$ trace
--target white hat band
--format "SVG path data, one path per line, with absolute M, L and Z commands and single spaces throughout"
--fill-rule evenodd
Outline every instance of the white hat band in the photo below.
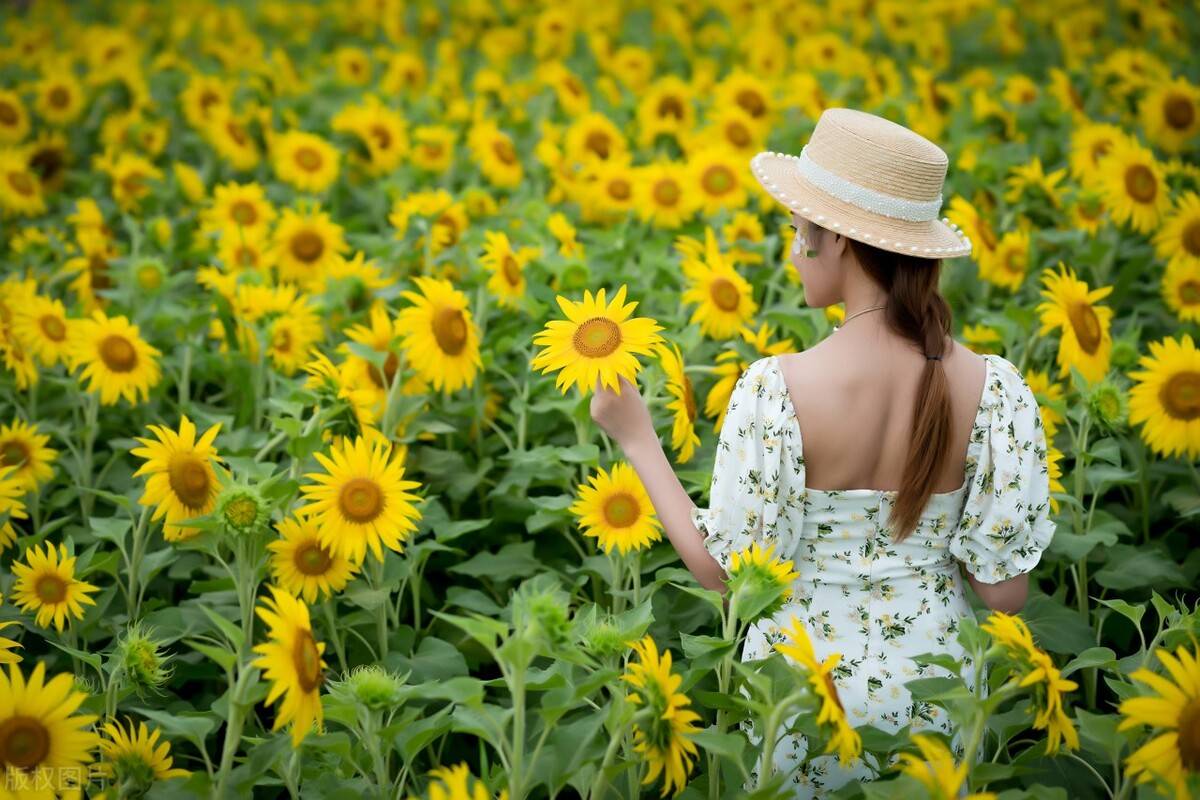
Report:
M 812 160 L 806 153 L 806 144 L 796 161 L 796 166 L 801 175 L 810 183 L 838 199 L 867 211 L 899 219 L 916 222 L 936 220 L 943 201 L 941 192 L 934 200 L 920 201 L 888 195 L 850 181 L 829 171 Z

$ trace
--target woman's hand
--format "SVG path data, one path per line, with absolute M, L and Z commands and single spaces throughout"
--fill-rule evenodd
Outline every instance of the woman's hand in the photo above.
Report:
M 651 417 L 647 406 L 637 386 L 622 376 L 618 376 L 620 394 L 602 385 L 598 377 L 590 405 L 590 413 L 593 420 L 612 438 L 624 447 L 627 442 L 631 442 L 644 435 L 651 438 L 655 436 Z

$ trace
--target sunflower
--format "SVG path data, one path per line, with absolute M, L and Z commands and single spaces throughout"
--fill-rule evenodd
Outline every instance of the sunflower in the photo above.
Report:
M 988 219 L 968 201 L 964 198 L 956 195 L 951 200 L 945 214 L 946 218 L 961 228 L 963 233 L 974 244 L 972 256 L 979 266 L 980 275 L 990 274 L 992 262 L 998 243 L 998 239 Z
M 534 258 L 540 254 L 540 249 L 533 247 L 514 248 L 505 233 L 500 231 L 486 231 L 483 252 L 479 260 L 491 273 L 486 287 L 496 296 L 500 307 L 515 308 L 526 293 L 527 283 L 525 276 L 525 267 Z
M 22 647 L 21 643 L 11 639 L 0 637 L 0 664 L 15 664 L 19 663 L 23 660 L 21 655 L 13 651 Z M 20 628 L 20 623 L 14 620 L 12 621 L 0 622 L 0 632 L 12 626 L 18 626 L 18 631 Z
M 107 305 L 107 298 L 101 294 L 115 287 L 110 261 L 119 255 L 111 239 L 98 228 L 80 228 L 77 237 L 77 252 L 63 264 L 63 272 L 75 275 L 69 285 L 86 313 L 91 313 Z
M 414 520 L 422 515 L 413 503 L 421 498 L 406 491 L 420 487 L 418 482 L 403 479 L 405 468 L 386 440 L 369 444 L 363 436 L 333 447 L 329 456 L 319 453 L 314 454 L 326 473 L 309 473 L 304 476 L 317 483 L 300 487 L 309 503 L 296 512 L 303 519 L 312 518 L 319 529 L 321 544 L 330 551 L 356 564 L 362 564 L 368 547 L 378 560 L 384 560 L 381 544 L 396 552 L 403 552 L 403 542 L 417 529 Z
M 1059 273 L 1045 270 L 1042 280 L 1046 287 L 1041 294 L 1047 300 L 1036 307 L 1042 323 L 1037 335 L 1044 335 L 1057 327 L 1061 329 L 1057 358 L 1060 369 L 1059 377 L 1070 375 L 1070 366 L 1076 366 L 1087 382 L 1096 382 L 1106 374 L 1109 368 L 1112 346 L 1110 327 L 1113 311 L 1110 307 L 1094 305 L 1113 291 L 1112 285 L 1090 290 L 1086 283 L 1077 278 L 1074 270 L 1059 262 Z
M 69 322 L 64 305 L 60 300 L 36 294 L 14 312 L 12 323 L 12 332 L 42 365 L 49 366 L 66 361 L 69 350 Z
M 789 625 L 782 629 L 787 641 L 775 642 L 774 649 L 796 661 L 807 673 L 807 679 L 814 695 L 821 702 L 816 724 L 832 728 L 825 754 L 836 752 L 839 762 L 848 763 L 858 758 L 862 750 L 861 737 L 849 723 L 833 678 L 834 671 L 841 657 L 838 653 L 830 654 L 823 662 L 818 662 L 812 643 L 802 620 L 793 613 Z
M 5 464 L 0 466 L 0 515 L 4 520 L 0 528 L 0 551 L 16 543 L 17 533 L 12 520 L 29 518 L 22 498 L 26 493 L 26 487 L 19 474 L 17 467 Z
M 686 372 L 681 352 L 677 344 L 671 342 L 669 348 L 664 344 L 657 346 L 656 351 L 667 380 L 665 388 L 672 398 L 665 407 L 673 412 L 672 435 L 672 447 L 676 452 L 676 463 L 685 463 L 690 461 L 700 440 L 694 427 L 698 416 L 694 387 Z
M 301 209 L 284 209 L 273 235 L 273 258 L 281 280 L 292 281 L 304 286 L 314 285 L 323 280 L 324 274 L 347 248 L 342 227 L 331 220 L 328 214 L 314 206 Z
M 222 460 L 212 444 L 220 429 L 221 423 L 215 423 L 197 440 L 197 427 L 183 414 L 178 432 L 161 425 L 147 425 L 158 439 L 136 438 L 144 446 L 130 450 L 132 455 L 146 460 L 133 477 L 147 475 L 146 487 L 138 502 L 145 506 L 155 506 L 153 520 L 165 518 L 163 534 L 166 541 L 177 541 L 189 538 L 197 533 L 197 529 L 175 524 L 179 521 L 208 514 L 214 509 L 219 488 L 214 464 Z
M 124 151 L 111 158 L 106 156 L 98 157 L 96 166 L 109 175 L 113 199 L 122 211 L 137 212 L 141 202 L 153 192 L 149 182 L 163 179 L 163 173 L 147 159 L 130 151 Z
M 1099 229 L 1107 220 L 1107 211 L 1100 193 L 1093 189 L 1081 189 L 1075 196 L 1069 207 L 1069 213 L 1072 227 L 1082 230 L 1091 235 L 1095 235 Z
M 335 71 L 339 81 L 348 85 L 361 86 L 369 82 L 371 78 L 371 63 L 368 55 L 362 48 L 353 46 L 343 46 L 336 49 L 333 55 Z
M 455 765 L 435 767 L 428 772 L 429 783 L 427 789 L 428 800 L 492 800 L 492 795 L 484 782 L 473 776 L 467 763 L 463 761 Z M 508 789 L 501 789 L 495 796 L 495 800 L 508 800 Z M 418 796 L 410 794 L 407 800 L 422 800 Z
M 190 165 L 180 161 L 172 163 L 172 171 L 182 195 L 189 203 L 198 204 L 204 202 L 207 196 L 207 189 L 205 183 L 205 179 L 201 176 L 200 172 Z
M 758 131 L 762 132 L 768 129 L 775 110 L 775 106 L 769 84 L 760 78 L 738 67 L 732 71 L 713 88 L 713 107 L 723 108 L 736 106 L 750 118 Z
M 320 543 L 319 530 L 312 520 L 303 520 L 292 517 L 277 523 L 276 528 L 281 538 L 267 544 L 271 552 L 270 565 L 276 583 L 294 595 L 301 596 L 308 603 L 314 603 L 320 596 L 329 597 L 345 588 L 346 584 L 357 573 L 358 567 L 341 554 L 334 552 Z
M 657 228 L 673 229 L 678 227 L 691 218 L 698 208 L 699 200 L 698 194 L 693 190 L 687 166 L 683 163 L 662 161 L 638 168 L 635 189 L 635 207 L 641 217 Z
M 276 209 L 267 198 L 263 186 L 256 182 L 246 183 L 228 182 L 214 187 L 210 204 L 200 212 L 201 230 L 205 233 L 221 233 L 223 240 L 231 238 L 226 234 L 239 232 L 247 236 L 265 236 L 276 216 Z
M 0 209 L 4 216 L 18 215 L 32 217 L 44 213 L 46 209 L 40 178 L 30 169 L 24 150 L 11 148 L 0 149 Z
M 127 720 L 124 727 L 117 721 L 107 721 L 102 728 L 105 737 L 99 741 L 100 761 L 95 767 L 95 771 L 105 779 L 119 785 L 123 790 L 136 792 L 148 790 L 153 782 L 189 776 L 191 771 L 174 767 L 168 741 L 159 742 L 161 731 L 157 729 L 151 731 L 144 722 L 140 722 L 135 730 L 132 720 Z
M 259 146 L 243 122 L 223 105 L 213 115 L 200 129 L 203 137 L 219 156 L 229 162 L 235 170 L 243 172 L 255 169 L 261 158 Z
M 675 75 L 668 75 L 657 80 L 648 87 L 638 103 L 636 114 L 639 132 L 638 143 L 643 147 L 651 147 L 660 135 L 679 137 L 692 129 L 695 123 L 694 93 L 685 81 Z
M 89 729 L 97 717 L 91 714 L 74 714 L 87 699 L 87 693 L 75 690 L 74 677 L 69 673 L 61 673 L 45 681 L 45 663 L 39 661 L 27 679 L 18 665 L 9 664 L 7 675 L 0 671 L 0 757 L 3 761 L 6 796 L 30 799 L 54 796 L 79 790 L 86 767 L 93 759 L 92 750 L 98 745 L 99 736 Z
M 406 291 L 401 295 L 414 304 L 399 313 L 396 323 L 396 333 L 403 338 L 403 347 L 416 372 L 438 389 L 447 393 L 473 385 L 476 373 L 482 366 L 479 344 L 479 331 L 472 319 L 467 296 L 452 286 L 449 281 L 423 276 L 413 276 L 420 292 Z
M 1047 402 L 1057 402 L 1063 399 L 1063 387 L 1050 379 L 1048 371 L 1030 370 L 1023 374 L 1024 380 L 1039 402 L 1039 408 L 1043 423 L 1044 431 L 1047 442 L 1051 441 L 1063 420 L 1062 414 L 1050 407 Z
M 262 670 L 265 678 L 272 685 L 264 704 L 270 705 L 283 695 L 272 730 L 278 730 L 291 722 L 292 745 L 298 748 L 306 735 L 315 725 L 319 730 L 324 724 L 320 693 L 326 665 L 322 657 L 326 643 L 315 641 L 307 606 L 289 593 L 274 586 L 268 586 L 274 597 L 264 599 L 255 612 L 269 627 L 269 640 L 252 648 L 261 656 L 251 663 Z
M 322 137 L 309 132 L 293 130 L 274 137 L 271 148 L 273 169 L 277 177 L 302 192 L 316 193 L 325 191 L 337 179 L 339 171 L 339 151 Z
M 36 623 L 45 628 L 52 623 L 60 633 L 64 628 L 64 623 L 72 617 L 79 619 L 83 617 L 83 604 L 95 605 L 95 601 L 87 595 L 99 589 L 93 585 L 74 578 L 75 556 L 68 555 L 66 546 L 61 544 L 59 551 L 47 542 L 44 550 L 36 545 L 27 549 L 24 557 L 25 563 L 13 562 L 12 569 L 16 579 L 13 586 L 13 601 L 20 609 L 36 611 Z
M 758 125 L 752 116 L 737 106 L 720 108 L 713 119 L 693 136 L 688 136 L 688 152 L 718 143 L 744 159 L 751 157 L 763 147 L 765 140 L 765 133 Z
M 1001 238 L 991 258 L 987 260 L 990 269 L 985 273 L 980 267 L 980 278 L 1016 293 L 1023 284 L 1029 267 L 1030 245 L 1030 234 L 1026 229 L 1006 232 Z
M 1053 755 L 1058 752 L 1061 742 L 1065 741 L 1069 750 L 1079 749 L 1078 734 L 1064 709 L 1063 694 L 1079 687 L 1076 682 L 1064 679 L 1048 654 L 1036 646 L 1031 633 L 1022 618 L 994 610 L 981 626 L 1006 653 L 1016 673 L 1013 678 L 1021 688 L 1033 687 L 1033 707 L 1036 711 L 1033 728 L 1048 730 L 1046 754 Z
M 321 341 L 324 336 L 324 328 L 316 309 L 307 295 L 298 297 L 293 305 L 270 322 L 267 332 L 267 353 L 276 369 L 286 376 L 290 376 L 303 366 L 312 347 Z
M 484 120 L 473 125 L 467 139 L 468 145 L 481 172 L 489 183 L 496 187 L 509 188 L 517 186 L 522 180 L 524 173 L 511 137 L 503 131 L 492 121 Z
M 161 377 L 161 370 L 156 358 L 162 353 L 142 339 L 136 326 L 123 316 L 109 317 L 101 310 L 96 310 L 90 318 L 77 321 L 73 326 L 69 357 L 72 369 L 82 368 L 79 378 L 88 382 L 87 391 L 98 392 L 102 405 L 113 405 L 122 397 L 135 406 L 141 399 L 148 399 L 150 389 L 157 385 Z
M 719 146 L 701 150 L 689 156 L 688 167 L 692 177 L 690 191 L 699 199 L 703 213 L 711 215 L 723 209 L 737 209 L 746 205 L 747 193 L 740 176 L 744 168 L 738 155 Z
M 201 129 L 207 124 L 215 120 L 221 113 L 231 108 L 232 90 L 228 83 L 220 77 L 198 73 L 194 73 L 180 95 L 180 102 L 185 120 L 195 129 Z
M 917 733 L 910 738 L 920 752 L 920 757 L 910 752 L 899 753 L 898 770 L 921 783 L 932 800 L 956 800 L 961 797 L 967 800 L 992 800 L 997 796 L 991 792 L 962 794 L 961 790 L 968 775 L 967 763 L 956 764 L 953 754 L 943 741 L 935 735 Z
M 554 212 L 547 218 L 547 229 L 559 244 L 558 254 L 565 258 L 584 257 L 584 249 L 577 239 L 577 231 L 564 214 L 560 212 Z
M 628 143 L 618 127 L 609 118 L 598 112 L 589 112 L 576 119 L 566 130 L 564 138 L 564 150 L 569 163 L 589 164 L 595 161 L 606 161 L 612 159 L 628 162 L 630 157 Z
M 1172 310 L 1181 321 L 1200 322 L 1200 261 L 1192 263 L 1178 263 L 1169 265 L 1164 271 L 1161 283 L 1161 289 L 1165 304 Z
M 350 156 L 351 162 L 361 167 L 368 175 L 378 177 L 389 173 L 398 167 L 408 152 L 410 147 L 403 117 L 371 95 L 361 105 L 348 105 L 336 114 L 330 124 L 334 131 L 355 136 L 366 153 L 365 157 L 359 151 L 353 151 Z
M 17 144 L 23 141 L 30 131 L 30 118 L 25 106 L 18 93 L 9 89 L 0 89 L 0 145 Z
M 793 570 L 794 564 L 790 559 L 782 559 L 774 554 L 775 545 L 771 544 L 764 548 L 756 541 L 744 550 L 732 553 L 729 560 L 728 575 L 731 586 L 736 589 L 741 583 L 753 584 L 757 594 L 765 593 L 773 597 L 777 597 L 777 601 L 764 607 L 758 616 L 769 616 L 779 609 L 793 594 L 792 584 L 800 576 Z
M 1047 448 L 1047 470 L 1050 496 L 1049 501 L 1052 513 L 1057 513 L 1059 509 L 1059 501 L 1052 495 L 1056 493 L 1067 494 L 1066 490 L 1061 481 L 1062 473 L 1060 462 L 1063 456 L 1062 452 L 1051 444 Z
M 83 113 L 84 103 L 84 93 L 83 86 L 67 66 L 55 66 L 43 73 L 34 88 L 35 95 L 34 106 L 39 116 L 51 125 L 61 126 L 69 125 Z
M 654 514 L 653 506 L 643 485 L 631 466 L 625 463 L 616 463 L 609 474 L 601 466 L 589 480 L 589 485 L 578 487 L 576 502 L 568 509 L 576 515 L 585 535 L 596 539 L 604 553 L 611 553 L 615 547 L 623 556 L 631 550 L 645 550 L 661 539 L 661 524 Z
M 559 369 L 556 385 L 564 394 L 574 384 L 586 395 L 595 389 L 598 379 L 602 385 L 619 393 L 619 375 L 634 383 L 640 367 L 635 354 L 652 354 L 654 347 L 663 341 L 657 332 L 663 328 L 653 319 L 643 317 L 629 318 L 637 305 L 636 301 L 625 304 L 627 287 L 623 284 L 618 290 L 610 303 L 606 303 L 606 289 L 600 288 L 595 297 L 586 289 L 583 302 L 574 302 L 559 295 L 555 298 L 568 320 L 552 320 L 533 337 L 533 344 L 545 346 L 531 361 L 531 367 L 546 372 Z
M 637 725 L 634 733 L 635 751 L 642 754 L 650 766 L 642 785 L 652 783 L 662 772 L 663 784 L 660 797 L 665 797 L 674 786 L 673 795 L 678 795 L 686 786 L 688 774 L 698 751 L 692 737 L 702 729 L 695 724 L 701 717 L 687 707 L 691 703 L 686 695 L 677 691 L 683 676 L 671 673 L 672 657 L 670 650 L 664 650 L 660 658 L 654 639 L 649 635 L 631 645 L 639 660 L 627 664 L 621 678 L 635 689 L 626 698 L 630 703 L 653 711 L 652 716 Z
M 1139 116 L 1143 131 L 1150 142 L 1170 154 L 1183 153 L 1191 141 L 1200 131 L 1200 89 L 1180 75 L 1168 81 L 1156 83 L 1143 95 L 1139 109 Z
M 71 154 L 68 141 L 62 132 L 42 130 L 34 141 L 25 146 L 26 162 L 29 168 L 39 179 L 43 192 L 49 194 L 60 189 L 65 179 L 66 170 Z
M 740 276 L 719 249 L 713 228 L 706 228 L 706 239 L 703 247 L 694 238 L 682 236 L 676 240 L 676 249 L 684 255 L 681 267 L 690 285 L 680 298 L 682 303 L 693 303 L 697 306 L 688 323 L 699 323 L 703 334 L 715 339 L 727 339 L 735 335 L 753 316 L 758 308 L 753 298 L 751 285 Z
M 1085 124 L 1073 130 L 1071 136 L 1069 158 L 1069 168 L 1072 176 L 1086 186 L 1097 185 L 1101 174 L 1101 163 L 1118 142 L 1126 142 L 1131 136 L 1118 126 L 1110 123 L 1101 122 Z
M 1101 163 L 1098 184 L 1111 217 L 1117 224 L 1127 225 L 1138 233 L 1148 234 L 1157 227 L 1162 217 L 1170 208 L 1171 202 L 1163 168 L 1151 151 L 1133 140 L 1123 139 L 1117 141 Z
M 1031 195 L 1040 195 L 1048 200 L 1055 209 L 1061 207 L 1061 190 L 1058 185 L 1066 175 L 1067 171 L 1065 167 L 1045 174 L 1040 156 L 1035 156 L 1028 164 L 1012 167 L 1005 181 L 1006 185 L 1005 200 L 1010 203 L 1015 203 L 1024 197 Z
M 13 471 L 6 474 L 4 479 L 16 481 L 19 486 L 27 491 L 36 491 L 38 485 L 51 479 L 53 475 L 51 464 L 57 457 L 57 451 L 46 446 L 50 439 L 49 435 L 38 433 L 37 425 L 17 419 L 10 424 L 0 427 L 0 467 L 12 467 Z
M 437 125 L 417 126 L 413 131 L 411 155 L 412 163 L 422 170 L 438 173 L 444 172 L 453 164 L 456 133 L 453 128 Z
M 1178 198 L 1173 209 L 1153 237 L 1156 253 L 1159 258 L 1168 261 L 1168 267 L 1180 264 L 1200 267 L 1200 195 L 1193 191 L 1185 193 Z
M 1153 694 L 1127 698 L 1120 703 L 1118 711 L 1124 718 L 1116 730 L 1122 731 L 1148 725 L 1157 735 L 1129 756 L 1125 762 L 1127 776 L 1136 777 L 1139 784 L 1154 779 L 1163 783 L 1179 798 L 1188 798 L 1188 782 L 1200 773 L 1200 659 L 1185 647 L 1179 645 L 1173 655 L 1163 647 L 1155 650 L 1157 658 L 1166 669 L 1170 678 L 1145 668 L 1135 670 L 1129 677 L 1152 690 Z
M 1138 363 L 1143 369 L 1128 374 L 1136 382 L 1130 391 L 1130 424 L 1142 424 L 1141 434 L 1144 441 L 1157 453 L 1166 457 L 1180 455 L 1192 461 L 1200 457 L 1200 354 L 1190 334 L 1183 334 L 1180 340 L 1168 337 L 1158 342 L 1149 343 L 1150 354 L 1141 356 Z
M 230 230 L 221 235 L 217 244 L 217 258 L 227 272 L 256 271 L 265 272 L 275 266 L 275 258 L 277 251 L 267 233 L 252 233 L 241 230 Z
M 718 378 L 705 397 L 705 414 L 716 419 L 714 425 L 714 432 L 719 434 L 722 428 L 731 396 L 737 381 L 749 364 L 740 357 L 736 350 L 730 349 L 719 354 L 715 359 L 717 363 L 711 370 Z

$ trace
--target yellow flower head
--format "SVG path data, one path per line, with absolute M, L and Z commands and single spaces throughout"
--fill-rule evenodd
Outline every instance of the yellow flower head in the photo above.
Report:
M 320 690 L 325 680 L 324 671 L 327 666 L 322 657 L 326 644 L 315 640 L 307 606 L 289 593 L 274 586 L 268 586 L 273 597 L 263 599 L 256 612 L 269 628 L 268 640 L 252 649 L 260 655 L 252 664 L 263 671 L 264 677 L 272 685 L 264 703 L 270 705 L 283 695 L 283 701 L 277 711 L 272 730 L 277 730 L 290 723 L 293 746 L 297 748 L 314 725 L 320 730 L 323 720 Z
M 660 796 L 665 797 L 673 786 L 675 796 L 685 788 L 689 771 L 698 749 L 691 737 L 701 729 L 694 724 L 701 716 L 687 707 L 691 702 L 686 695 L 677 691 L 683 677 L 671 672 L 672 655 L 668 649 L 660 656 L 653 638 L 648 635 L 632 645 L 639 661 L 630 661 L 621 679 L 635 688 L 627 697 L 629 702 L 652 711 L 652 716 L 634 729 L 635 751 L 643 755 L 650 767 L 641 784 L 650 784 L 661 772 L 664 780 Z
M 83 605 L 95 605 L 95 601 L 88 595 L 99 590 L 96 586 L 74 578 L 75 556 L 69 555 L 63 543 L 57 548 L 46 542 L 44 549 L 36 544 L 25 551 L 25 563 L 13 562 L 12 569 L 16 578 L 13 589 L 13 601 L 20 609 L 36 611 L 36 624 L 46 628 L 52 623 L 60 633 L 70 617 L 81 619 L 84 614 Z
M 831 728 L 829 741 L 825 753 L 837 751 L 839 762 L 849 763 L 860 756 L 862 749 L 861 737 L 850 724 L 833 679 L 833 673 L 841 656 L 836 653 L 830 655 L 822 662 L 818 662 L 815 651 L 804 624 L 800 617 L 793 615 L 788 626 L 783 629 L 787 641 L 776 642 L 773 647 L 779 652 L 794 659 L 808 674 L 808 682 L 820 705 L 817 721 L 819 725 Z

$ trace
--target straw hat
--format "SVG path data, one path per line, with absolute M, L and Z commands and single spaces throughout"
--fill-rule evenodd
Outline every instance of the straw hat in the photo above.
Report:
M 768 193 L 800 216 L 847 237 L 886 250 L 924 258 L 939 259 L 969 255 L 972 243 L 947 217 L 937 218 L 943 202 L 942 190 L 948 163 L 947 154 L 934 143 L 905 127 L 876 115 L 848 108 L 828 108 L 822 113 L 808 142 L 798 155 L 761 151 L 750 161 L 753 174 Z

